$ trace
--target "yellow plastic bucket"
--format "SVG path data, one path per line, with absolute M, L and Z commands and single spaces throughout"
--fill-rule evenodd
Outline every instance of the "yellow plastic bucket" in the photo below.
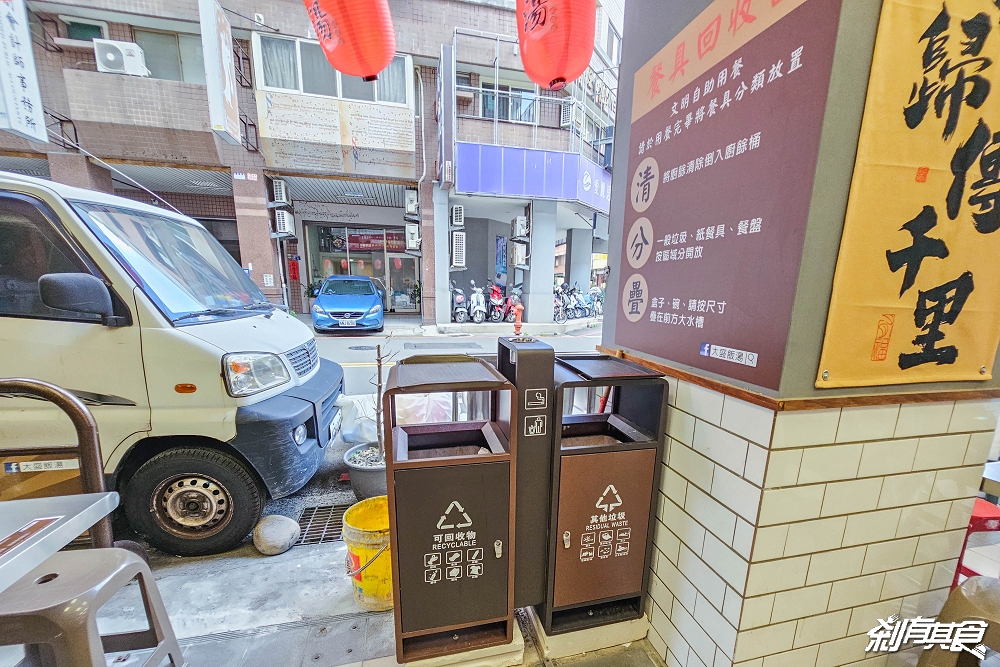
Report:
M 387 496 L 378 496 L 361 501 L 349 508 L 343 517 L 343 537 L 347 547 L 347 573 L 351 577 L 354 596 L 359 606 L 366 611 L 384 611 L 393 608 L 388 506 Z

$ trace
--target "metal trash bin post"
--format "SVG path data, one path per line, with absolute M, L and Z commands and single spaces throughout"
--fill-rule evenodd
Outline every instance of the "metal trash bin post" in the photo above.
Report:
M 536 338 L 516 337 L 498 339 L 497 369 L 515 386 L 520 400 L 520 417 L 518 423 L 516 505 L 516 535 L 514 601 L 516 608 L 535 606 L 545 601 L 549 540 L 549 511 L 551 500 L 551 477 L 554 401 L 553 373 L 554 369 L 554 349 Z
M 662 376 L 645 367 L 606 355 L 587 354 L 581 355 L 556 355 L 554 372 L 555 404 L 547 593 L 545 602 L 536 607 L 546 633 L 553 635 L 641 618 L 645 608 L 655 515 L 656 497 L 665 442 L 668 384 Z M 584 405 L 576 393 L 583 389 Z
M 406 358 L 391 368 L 383 400 L 387 458 L 386 467 L 389 508 L 397 661 L 402 663 L 509 643 L 513 640 L 514 527 L 517 432 L 510 426 L 517 423 L 518 399 L 513 386 L 488 362 L 466 356 L 427 356 Z M 396 401 L 402 394 L 471 393 L 466 420 L 437 423 L 406 424 L 398 418 Z

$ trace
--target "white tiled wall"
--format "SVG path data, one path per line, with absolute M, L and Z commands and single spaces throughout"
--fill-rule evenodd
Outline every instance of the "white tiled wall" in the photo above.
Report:
M 865 658 L 866 632 L 889 614 L 935 615 L 947 594 L 983 468 L 993 441 L 998 402 L 978 401 L 862 407 L 777 413 L 687 382 L 671 380 L 667 451 L 661 483 L 650 591 L 651 642 L 669 665 L 687 667 L 819 667 L 892 665 L 887 656 Z

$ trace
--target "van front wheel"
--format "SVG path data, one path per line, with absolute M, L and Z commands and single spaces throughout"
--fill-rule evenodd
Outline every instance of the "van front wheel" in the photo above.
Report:
M 263 510 L 263 492 L 256 480 L 240 461 L 224 452 L 209 449 L 179 448 L 162 452 L 142 465 L 126 484 L 123 496 L 125 514 L 134 529 L 145 536 L 154 547 L 172 554 L 186 556 L 214 554 L 235 548 L 253 529 Z

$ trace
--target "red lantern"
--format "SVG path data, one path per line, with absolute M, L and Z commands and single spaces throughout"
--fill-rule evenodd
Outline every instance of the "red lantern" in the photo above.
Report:
M 374 81 L 379 73 L 392 61 L 396 49 L 394 28 L 387 0 L 304 0 L 318 39 L 330 64 L 337 70 L 345 74 L 361 77 L 366 81 Z
M 596 15 L 596 0 L 517 0 L 518 11 L 517 20 L 522 62 L 526 73 L 530 79 L 545 89 L 560 90 L 583 74 L 590 63 L 593 51 Z
M 374 265 L 376 270 L 381 270 L 382 266 L 382 264 L 381 260 L 377 259 L 374 260 Z
M 341 266 L 342 270 L 346 270 L 348 267 L 348 263 L 347 259 L 342 259 L 341 262 Z
M 398 258 L 394 258 L 394 265 L 396 269 L 401 269 L 402 267 L 402 262 L 401 258 L 396 257 Z

